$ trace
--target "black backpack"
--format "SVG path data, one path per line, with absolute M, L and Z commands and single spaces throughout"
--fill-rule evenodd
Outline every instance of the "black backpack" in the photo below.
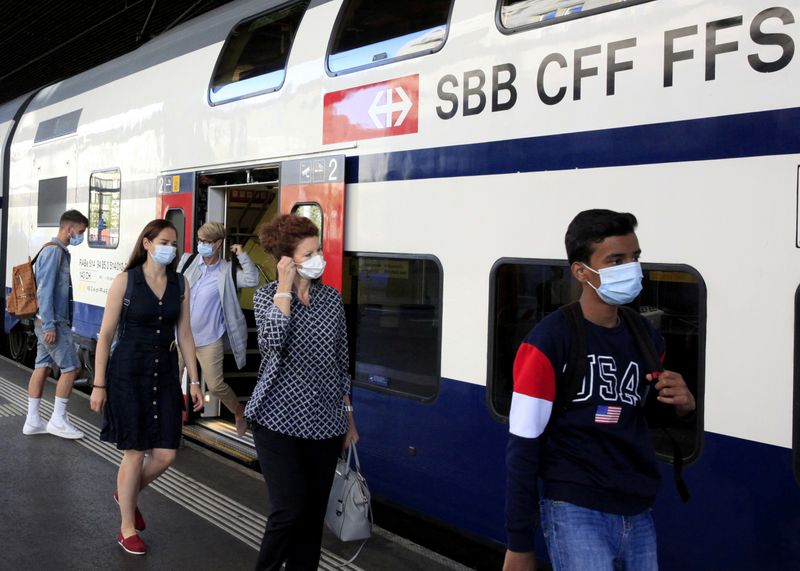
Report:
M 571 343 L 564 381 L 557 384 L 553 413 L 560 414 L 568 409 L 573 399 L 579 393 L 586 371 L 586 333 L 583 314 L 579 302 L 574 302 L 558 308 L 566 319 L 570 331 Z M 619 317 L 627 326 L 635 341 L 639 355 L 643 358 L 644 371 L 651 373 L 662 373 L 664 369 L 652 339 L 639 313 L 629 307 L 619 306 Z M 660 428 L 672 443 L 673 455 L 672 461 L 675 484 L 681 498 L 685 503 L 690 499 L 690 493 L 682 477 L 683 461 L 682 451 L 677 441 L 665 426 L 653 426 L 652 421 L 650 426 Z

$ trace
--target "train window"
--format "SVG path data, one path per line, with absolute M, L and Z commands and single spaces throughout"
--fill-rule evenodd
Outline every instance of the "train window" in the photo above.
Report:
M 432 53 L 440 49 L 445 42 L 452 0 L 436 0 L 401 2 L 390 0 L 346 0 L 339 15 L 329 50 L 328 69 L 334 74 L 424 54 Z
M 296 204 L 292 209 L 292 213 L 310 219 L 316 226 L 320 233 L 320 239 L 322 239 L 323 225 L 323 213 L 319 204 L 315 203 L 304 203 L 302 204 Z
M 66 210 L 67 182 L 67 176 L 40 180 L 38 190 L 38 209 L 37 222 L 38 226 L 58 226 L 61 214 Z
M 653 0 L 501 0 L 498 4 L 498 21 L 502 30 L 514 31 L 547 25 L 568 20 L 638 4 Z
M 794 342 L 794 377 L 793 400 L 793 431 L 792 446 L 793 468 L 796 481 L 800 484 L 800 288 L 798 288 L 795 294 L 795 318 L 794 325 L 795 329 Z
M 177 246 L 176 259 L 179 261 L 184 252 L 186 217 L 184 211 L 181 209 L 171 209 L 166 212 L 165 219 L 173 224 L 177 231 Z
M 120 231 L 121 183 L 120 171 L 117 169 L 108 171 L 91 173 L 89 188 L 89 212 L 88 243 L 91 248 L 115 248 L 119 245 Z
M 359 386 L 423 400 L 435 399 L 439 389 L 441 345 L 442 274 L 438 260 L 432 257 L 367 254 L 345 254 L 343 277 L 343 297 L 347 318 L 351 365 L 354 383 Z
M 640 312 L 647 317 L 665 338 L 667 349 L 664 365 L 667 369 L 680 371 L 697 400 L 697 413 L 689 419 L 680 419 L 670 410 L 659 405 L 651 408 L 648 413 L 652 428 L 651 433 L 657 451 L 663 458 L 673 458 L 673 441 L 679 445 L 683 458 L 688 461 L 698 454 L 702 428 L 706 289 L 701 277 L 691 268 L 681 265 L 643 264 L 643 291 L 636 303 Z M 488 401 L 493 413 L 502 418 L 508 417 L 513 387 L 512 369 L 517 349 L 526 335 L 539 321 L 562 305 L 578 299 L 581 289 L 573 279 L 566 261 L 504 259 L 496 263 L 491 274 L 488 388 Z
M 243 21 L 237 24 L 227 39 L 219 57 L 213 76 L 209 91 L 209 102 L 214 105 L 277 90 L 282 86 L 285 77 L 287 60 L 298 28 L 308 2 L 298 2 L 281 8 Z

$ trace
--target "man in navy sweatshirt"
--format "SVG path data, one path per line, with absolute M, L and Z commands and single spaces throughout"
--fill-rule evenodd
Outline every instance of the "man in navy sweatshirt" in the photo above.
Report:
M 586 371 L 581 388 L 564 410 L 553 411 L 557 385 L 564 382 L 571 344 L 571 332 L 565 316 L 557 310 L 535 326 L 519 348 L 514 365 L 514 390 L 509 418 L 510 434 L 507 455 L 506 527 L 508 540 L 504 571 L 532 571 L 536 568 L 533 550 L 535 529 L 540 521 L 554 571 L 647 571 L 657 569 L 656 536 L 650 509 L 659 487 L 659 473 L 642 405 L 649 390 L 657 390 L 657 401 L 672 406 L 681 417 L 695 410 L 695 401 L 680 373 L 665 371 L 656 379 L 644 368 L 645 359 L 639 355 L 634 337 L 618 314 L 618 306 L 632 302 L 641 290 L 642 271 L 638 261 L 641 252 L 635 231 L 637 220 L 632 214 L 592 209 L 578 214 L 569 226 L 564 240 L 573 277 L 583 285 L 580 301 L 586 335 Z M 664 354 L 664 339 L 647 323 L 659 356 Z M 543 496 L 539 500 L 539 479 Z

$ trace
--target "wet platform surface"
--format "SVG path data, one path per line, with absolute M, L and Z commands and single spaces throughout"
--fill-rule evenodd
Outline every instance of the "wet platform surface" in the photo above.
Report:
M 157 569 L 228 570 L 253 569 L 266 519 L 266 488 L 260 474 L 193 445 L 181 447 L 175 466 L 140 494 L 139 505 L 148 525 L 142 536 L 148 547 L 148 555 L 136 557 L 125 553 L 116 542 L 119 523 L 119 511 L 113 499 L 117 468 L 121 454 L 114 446 L 98 441 L 101 418 L 90 410 L 87 396 L 74 391 L 67 411 L 73 423 L 87 435 L 83 440 L 70 441 L 49 435 L 26 436 L 21 433 L 27 409 L 27 387 L 30 371 L 0 356 L 0 563 L 0 569 L 72 570 L 103 569 Z M 326 530 L 320 569 L 407 570 L 441 571 L 466 568 L 378 528 L 356 561 L 344 567 L 338 567 L 354 553 L 359 543 L 341 543 Z M 47 382 L 41 408 L 45 422 L 52 411 L 55 383 Z

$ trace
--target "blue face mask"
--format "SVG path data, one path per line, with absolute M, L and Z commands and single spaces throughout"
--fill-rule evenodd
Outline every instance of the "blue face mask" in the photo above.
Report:
M 84 239 L 84 235 L 82 234 L 78 234 L 74 236 L 70 235 L 70 239 L 69 241 L 71 246 L 76 246 L 80 245 L 83 241 Z
M 211 257 L 213 254 L 213 245 L 206 243 L 198 243 L 197 249 L 197 253 L 201 256 L 205 258 Z
M 155 246 L 155 252 L 152 254 L 153 260 L 162 265 L 167 266 L 173 261 L 176 256 L 176 248 L 175 246 L 159 244 Z
M 641 281 L 643 277 L 640 262 L 632 262 L 627 264 L 607 267 L 597 271 L 584 264 L 586 268 L 600 276 L 600 287 L 596 288 L 589 282 L 587 282 L 597 293 L 601 300 L 610 305 L 623 305 L 631 302 L 638 296 L 642 289 Z

